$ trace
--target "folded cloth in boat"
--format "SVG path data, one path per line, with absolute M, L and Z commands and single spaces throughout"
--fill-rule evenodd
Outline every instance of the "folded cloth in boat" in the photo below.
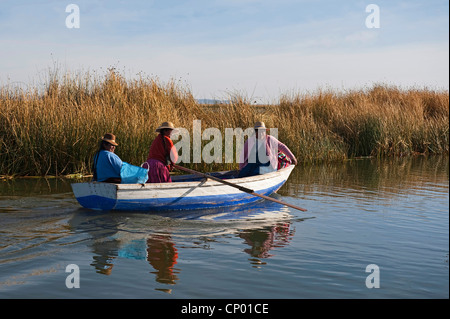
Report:
M 123 163 L 120 174 L 121 178 L 121 183 L 124 184 L 137 184 L 135 183 L 143 184 L 147 181 L 148 177 L 148 169 L 133 165 L 129 164 L 130 163 L 123 162 Z

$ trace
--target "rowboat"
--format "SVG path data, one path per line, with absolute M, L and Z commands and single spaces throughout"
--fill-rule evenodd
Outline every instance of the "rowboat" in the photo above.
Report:
M 240 190 L 229 185 L 229 183 L 238 186 L 253 190 L 254 193 L 267 196 L 276 192 L 287 180 L 295 166 L 291 165 L 267 174 L 241 178 L 236 178 L 237 171 L 216 172 L 210 174 L 215 178 L 223 179 L 228 185 L 216 180 L 199 176 L 195 174 L 172 176 L 172 183 L 119 184 L 99 182 L 84 182 L 71 184 L 73 192 L 80 205 L 86 209 L 101 210 L 144 211 L 189 210 L 234 206 L 246 204 L 261 200 L 261 198 Z

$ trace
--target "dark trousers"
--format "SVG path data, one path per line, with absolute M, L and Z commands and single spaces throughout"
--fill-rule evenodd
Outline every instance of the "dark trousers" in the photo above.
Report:
M 270 162 L 268 164 L 254 163 L 248 163 L 239 173 L 238 178 L 244 177 L 248 177 L 258 175 L 260 174 L 260 172 L 259 168 L 262 166 L 268 166 L 268 165 Z

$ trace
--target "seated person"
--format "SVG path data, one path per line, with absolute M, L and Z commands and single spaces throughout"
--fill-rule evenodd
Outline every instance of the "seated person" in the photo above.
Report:
M 266 128 L 264 122 L 256 122 L 254 126 L 255 131 L 255 135 L 248 138 L 244 145 L 243 149 L 240 156 L 239 167 L 240 171 L 238 177 L 245 177 L 268 173 L 269 172 L 277 170 L 279 165 L 279 152 L 282 152 L 295 166 L 297 163 L 296 157 L 292 153 L 287 146 L 279 141 L 275 137 L 266 134 Z
M 172 163 L 176 163 L 178 156 L 177 151 L 170 137 L 175 128 L 172 122 L 163 122 L 155 131 L 160 134 L 155 138 L 150 147 L 147 161 L 141 166 L 149 169 L 147 183 L 161 183 L 172 182 L 170 175 L 170 171 L 172 170 Z
M 121 159 L 114 153 L 115 149 L 118 145 L 115 141 L 115 135 L 109 133 L 105 134 L 100 143 L 99 149 L 94 156 L 93 169 L 94 175 L 93 180 L 98 182 L 121 183 L 121 170 L 123 163 Z

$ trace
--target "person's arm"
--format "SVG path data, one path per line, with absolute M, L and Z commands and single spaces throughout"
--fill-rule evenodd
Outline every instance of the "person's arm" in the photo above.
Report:
M 178 159 L 178 154 L 175 146 L 170 138 L 166 136 L 163 136 L 163 140 L 164 142 L 163 144 L 166 149 L 165 150 L 166 153 L 168 149 L 168 152 L 170 163 L 168 166 L 169 171 L 172 171 L 173 169 L 173 164 L 177 164 L 176 163 Z
M 294 165 L 297 165 L 297 160 L 295 156 L 286 145 L 278 140 L 272 136 L 270 136 L 272 141 L 274 141 L 278 147 L 278 151 L 280 151 L 284 153 L 290 160 Z
M 248 140 L 249 142 L 248 138 L 244 144 L 243 148 L 241 151 L 239 161 L 239 170 L 243 170 L 241 169 L 246 166 L 248 161 Z
M 175 146 L 172 146 L 170 150 L 170 159 L 173 164 L 176 164 L 178 160 L 178 154 Z

